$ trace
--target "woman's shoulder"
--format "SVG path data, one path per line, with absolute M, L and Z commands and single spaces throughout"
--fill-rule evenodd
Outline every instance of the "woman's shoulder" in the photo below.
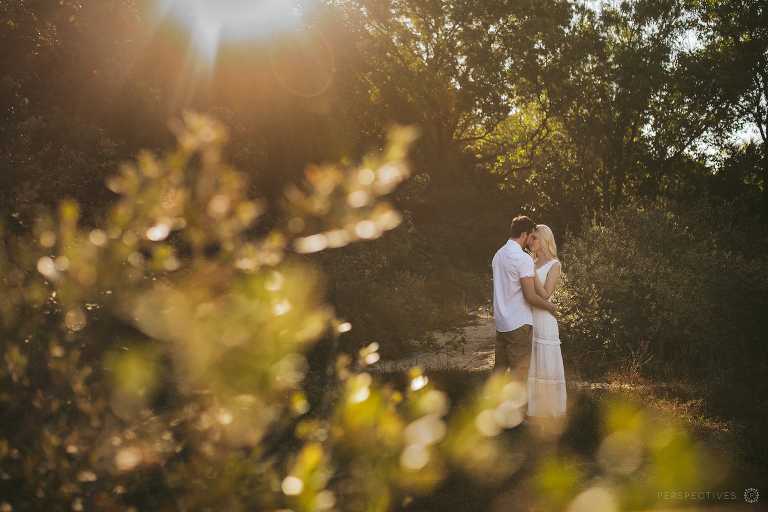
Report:
M 536 266 L 537 269 L 548 267 L 551 268 L 562 265 L 561 264 L 561 263 L 558 259 L 554 258 L 553 258 L 544 263 L 540 264 L 537 261 Z

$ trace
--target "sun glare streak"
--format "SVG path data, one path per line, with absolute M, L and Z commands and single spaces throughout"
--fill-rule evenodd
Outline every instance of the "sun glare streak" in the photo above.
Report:
M 239 42 L 262 39 L 282 32 L 299 28 L 300 24 L 300 13 L 295 4 L 289 0 L 163 0 L 159 6 L 159 12 L 163 17 L 170 16 L 174 18 L 190 33 L 195 49 L 208 65 L 212 65 L 215 61 L 222 42 Z

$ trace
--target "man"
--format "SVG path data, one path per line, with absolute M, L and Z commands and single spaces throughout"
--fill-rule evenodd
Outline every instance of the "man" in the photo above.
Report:
M 504 371 L 512 366 L 510 354 L 523 353 L 527 355 L 517 367 L 518 378 L 524 379 L 532 343 L 533 315 L 532 306 L 555 312 L 554 304 L 538 296 L 535 291 L 535 278 L 533 258 L 523 250 L 536 228 L 536 224 L 528 216 L 518 216 L 512 219 L 510 237 L 506 244 L 497 251 L 492 260 L 493 280 L 493 300 L 494 318 L 497 331 L 495 353 L 496 359 L 494 371 Z

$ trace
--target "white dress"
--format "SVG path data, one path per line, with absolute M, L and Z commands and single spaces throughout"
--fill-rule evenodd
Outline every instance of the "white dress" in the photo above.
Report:
M 566 415 L 566 389 L 564 371 L 557 320 L 549 311 L 533 307 L 533 337 L 528 379 L 528 415 L 550 417 Z M 543 284 L 546 280 L 547 274 L 557 260 L 552 260 L 535 270 L 536 278 Z

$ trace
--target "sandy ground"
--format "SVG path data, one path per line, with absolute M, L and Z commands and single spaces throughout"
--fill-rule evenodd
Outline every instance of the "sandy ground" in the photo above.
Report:
M 426 371 L 441 370 L 487 371 L 492 369 L 494 364 L 495 328 L 492 316 L 485 310 L 479 310 L 470 325 L 446 331 L 431 332 L 423 340 L 412 340 L 407 343 L 414 348 L 413 354 L 406 358 L 391 360 L 382 360 L 370 369 L 385 372 L 393 372 L 404 371 L 417 366 Z
M 444 331 L 434 331 L 427 334 L 424 339 L 412 340 L 407 343 L 412 348 L 411 355 L 404 358 L 380 361 L 369 368 L 375 372 L 402 372 L 414 367 L 420 367 L 423 371 L 452 370 L 471 372 L 487 372 L 493 369 L 495 361 L 495 347 L 496 331 L 492 315 L 487 307 L 481 307 L 473 313 L 471 321 L 465 326 Z M 527 376 L 531 346 L 527 344 L 519 346 L 511 347 L 512 370 L 520 380 L 527 381 Z M 580 382 L 576 376 L 577 372 L 571 372 L 566 366 L 566 378 L 569 388 L 589 387 L 588 383 Z
M 494 320 L 487 306 L 474 311 L 472 320 L 466 326 L 444 331 L 434 331 L 427 334 L 424 339 L 412 340 L 407 343 L 413 349 L 410 356 L 398 359 L 382 360 L 370 367 L 372 371 L 385 373 L 406 371 L 411 368 L 418 367 L 424 371 L 455 370 L 469 372 L 487 372 L 493 369 L 495 361 L 495 342 L 496 334 Z M 527 376 L 531 345 L 512 347 L 512 355 L 513 371 L 521 381 L 527 381 Z M 594 387 L 594 383 L 585 382 L 580 379 L 576 370 L 565 365 L 567 387 L 571 389 L 589 389 Z M 563 343 L 563 351 L 568 348 Z

